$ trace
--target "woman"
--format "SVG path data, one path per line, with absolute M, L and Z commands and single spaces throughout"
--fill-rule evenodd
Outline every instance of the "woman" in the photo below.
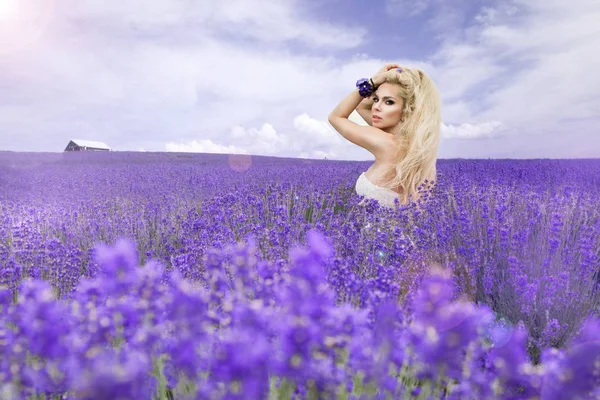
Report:
M 356 184 L 356 191 L 361 197 L 377 199 L 382 206 L 394 207 L 395 198 L 401 204 L 408 204 L 409 200 L 416 201 L 420 198 L 419 188 L 435 181 L 437 154 L 440 137 L 441 115 L 441 102 L 439 93 L 433 81 L 421 70 L 388 63 L 370 79 L 360 79 L 356 84 L 357 88 L 338 104 L 330 114 L 328 119 L 331 125 L 346 139 L 364 148 L 376 157 L 373 165 L 360 175 Z M 370 126 L 360 126 L 347 118 L 355 109 Z

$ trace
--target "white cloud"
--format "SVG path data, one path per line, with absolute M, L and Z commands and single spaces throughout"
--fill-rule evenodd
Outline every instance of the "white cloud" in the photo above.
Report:
M 190 151 L 194 152 L 243 154 L 260 155 L 291 155 L 303 158 L 336 159 L 343 155 L 347 159 L 348 154 L 352 154 L 354 149 L 354 156 L 358 159 L 373 158 L 356 151 L 356 146 L 342 138 L 331 126 L 327 121 L 320 120 L 313 118 L 304 112 L 293 119 L 294 130 L 285 134 L 277 132 L 271 124 L 267 123 L 263 124 L 260 129 L 248 128 L 238 125 L 234 126 L 227 135 L 222 136 L 219 142 L 208 140 L 193 140 L 189 142 L 176 143 L 172 142 L 166 145 L 167 151 Z M 234 143 L 226 146 L 222 143 Z
M 316 150 L 313 152 L 313 156 L 316 158 L 330 159 L 334 159 L 338 156 L 337 155 L 334 151 L 328 152 Z
M 387 13 L 395 17 L 413 17 L 422 13 L 430 6 L 431 0 L 385 0 L 385 9 Z
M 165 145 L 165 150 L 169 152 L 188 152 L 209 153 L 232 154 L 248 154 L 246 150 L 235 147 L 231 145 L 227 146 L 218 144 L 206 139 L 202 139 L 198 140 L 193 140 L 190 142 L 182 143 L 170 142 Z
M 199 136 L 219 144 L 224 130 L 236 125 L 254 126 L 272 118 L 275 123 L 291 129 L 293 117 L 303 111 L 325 110 L 332 107 L 337 94 L 322 95 L 322 87 L 335 80 L 331 65 L 335 60 L 271 49 L 264 50 L 250 46 L 242 46 L 214 38 L 206 38 L 194 44 L 166 46 L 159 41 L 148 42 L 130 38 L 115 41 L 108 36 L 100 39 L 83 30 L 80 35 L 61 38 L 49 34 L 37 48 L 14 53 L 0 65 L 1 86 L 7 90 L 10 106 L 0 108 L 0 123 L 8 132 L 26 128 L 23 145 L 28 141 L 50 149 L 76 133 L 89 139 L 110 142 L 121 148 L 137 148 L 139 137 L 144 134 L 145 146 L 156 150 L 164 147 L 169 138 L 177 137 L 177 143 L 193 143 Z M 125 18 L 112 2 L 104 8 L 97 3 L 89 3 L 97 5 L 97 11 L 105 18 Z M 12 148 L 16 141 L 0 138 L 0 148 Z M 267 153 L 274 144 L 265 144 Z M 35 135 L 41 135 L 41 140 L 33 140 Z M 155 144 L 148 143 L 151 137 Z
M 322 121 L 312 118 L 308 114 L 304 113 L 297 116 L 293 120 L 294 128 L 302 134 L 297 137 L 297 142 L 305 143 L 305 146 L 310 146 L 316 148 L 328 148 L 332 146 L 338 146 L 342 144 L 342 140 L 339 133 L 333 129 L 327 121 Z
M 285 150 L 287 143 L 287 139 L 278 133 L 271 124 L 266 123 L 259 129 L 252 128 L 248 129 L 240 126 L 234 126 L 231 130 L 229 137 L 222 137 L 220 142 L 235 143 L 228 145 L 222 144 L 206 139 L 196 139 L 186 142 L 171 142 L 166 144 L 166 151 L 182 151 L 206 153 L 252 154 L 253 155 L 275 155 Z
M 326 159 L 333 160 L 338 159 L 338 155 L 337 153 L 333 151 L 329 152 L 326 152 L 318 150 L 314 150 L 310 151 L 303 151 L 299 153 L 298 153 L 297 157 L 299 158 L 318 159 Z
M 297 135 L 286 142 L 280 137 L 268 138 L 269 128 L 249 129 L 247 135 L 257 135 L 259 145 L 247 146 L 225 140 L 224 131 L 236 127 L 261 126 L 266 120 L 286 133 L 295 130 L 294 118 L 303 113 L 313 115 L 324 127 L 329 124 L 323 121 L 340 99 L 352 90 L 357 76 L 367 75 L 378 70 L 383 61 L 359 59 L 346 63 L 339 63 L 334 59 L 272 49 L 264 50 L 211 38 L 194 45 L 164 46 L 159 42 L 116 42 L 91 38 L 84 41 L 83 37 L 60 41 L 50 41 L 38 51 L 20 55 L 28 58 L 27 62 L 4 63 L 0 68 L 3 77 L 18 89 L 9 93 L 20 106 L 0 109 L 0 123 L 9 130 L 23 128 L 23 116 L 35 114 L 37 118 L 27 120 L 27 141 L 32 143 L 34 135 L 43 135 L 42 139 L 35 142 L 47 148 L 63 142 L 75 133 L 88 139 L 105 141 L 113 144 L 115 148 L 138 148 L 141 144 L 139 138 L 144 137 L 143 147 L 159 152 L 167 143 L 174 148 L 194 149 L 215 148 L 219 151 L 230 146 L 264 154 L 275 154 L 284 148 L 299 151 L 306 146 L 305 138 Z M 339 143 L 338 134 L 329 127 L 327 136 L 321 137 L 310 131 L 316 146 Z M 0 147 L 14 146 L 14 141 L 4 142 L 0 139 Z M 61 121 L 70 121 L 57 131 L 54 127 Z M 362 149 L 350 150 L 360 157 Z
M 264 123 L 260 129 L 251 128 L 247 129 L 240 126 L 234 126 L 231 131 L 231 140 L 239 146 L 243 146 L 250 154 L 261 155 L 274 155 L 283 152 L 289 144 L 288 138 L 278 133 L 272 125 L 268 123 Z
M 436 68 L 431 70 L 440 89 L 444 102 L 443 121 L 456 129 L 447 129 L 448 137 L 478 137 L 491 135 L 493 125 L 487 125 L 490 120 L 503 124 L 507 138 L 510 132 L 521 135 L 537 131 L 547 131 L 571 120 L 599 117 L 600 97 L 597 90 L 600 85 L 600 76 L 596 73 L 600 67 L 600 52 L 593 50 L 600 48 L 600 26 L 595 21 L 600 20 L 600 3 L 587 0 L 574 0 L 570 2 L 533 0 L 527 1 L 518 0 L 499 3 L 482 9 L 464 32 L 466 37 L 459 42 L 453 38 L 444 42 L 433 58 Z M 469 123 L 467 130 L 459 127 Z
M 328 121 L 312 117 L 306 113 L 302 113 L 294 118 L 294 127 L 297 132 L 289 138 L 294 148 L 299 150 L 299 157 L 323 159 L 321 158 L 344 160 L 368 160 L 374 158 L 368 151 L 353 144 L 345 139 L 332 127 Z M 349 119 L 358 124 L 366 126 L 366 122 L 354 110 Z
M 503 124 L 498 121 L 491 121 L 478 124 L 463 123 L 457 126 L 455 125 L 447 125 L 442 122 L 441 132 L 442 138 L 449 139 L 481 139 L 495 137 L 501 134 L 504 128 Z
M 600 32 L 600 3 L 594 0 L 575 0 L 568 2 L 560 0 L 513 0 L 491 3 L 484 6 L 470 20 L 467 11 L 473 7 L 463 7 L 463 1 L 449 3 L 441 0 L 429 0 L 413 4 L 400 0 L 388 0 L 386 4 L 393 17 L 421 15 L 428 11 L 427 21 L 423 25 L 435 33 L 442 45 L 431 57 L 432 64 L 425 69 L 434 79 L 442 94 L 443 103 L 444 137 L 448 139 L 459 139 L 520 135 L 541 131 L 555 131 L 559 125 L 564 131 L 574 124 L 570 121 L 600 120 L 600 95 L 597 89 L 600 85 L 600 77 L 596 72 L 600 67 Z M 511 144 L 507 141 L 503 144 L 508 148 Z
M 594 0 L 511 0 L 504 2 L 490 2 L 472 17 L 463 8 L 465 0 L 449 3 L 431 0 L 411 4 L 398 0 L 387 2 L 405 17 L 429 18 L 423 25 L 434 31 L 441 44 L 429 60 L 378 60 L 363 52 L 348 56 L 335 51 L 355 48 L 365 52 L 365 31 L 355 24 L 334 24 L 310 15 L 304 3 L 293 0 L 274 1 L 262 0 L 211 2 L 205 0 L 192 3 L 176 0 L 102 2 L 98 0 L 81 2 L 22 0 L 31 14 L 21 14 L 20 24 L 10 23 L 10 30 L 0 28 L 0 127 L 13 136 L 0 135 L 0 149 L 31 150 L 62 150 L 71 136 L 107 142 L 114 148 L 161 150 L 168 148 L 195 151 L 339 157 L 347 159 L 372 159 L 372 155 L 343 139 L 326 121 L 328 113 L 351 91 L 357 78 L 376 72 L 384 62 L 395 61 L 423 69 L 432 76 L 442 95 L 443 136 L 447 143 L 458 140 L 464 149 L 467 142 L 486 143 L 482 138 L 493 139 L 505 154 L 515 145 L 509 138 L 536 132 L 567 132 L 600 122 L 600 75 L 596 74 L 600 64 L 600 4 Z M 480 145 L 471 152 L 485 154 L 489 147 Z M 351 119 L 360 124 L 362 119 L 353 112 Z
M 41 1 L 37 0 L 3 0 L 0 4 L 0 56 L 20 51 L 23 49 L 35 49 L 38 42 L 48 28 L 52 21 L 53 9 L 54 0 Z
M 150 2 L 142 0 L 123 0 L 116 2 L 90 0 L 66 5 L 61 11 L 71 20 L 99 23 L 103 27 L 109 26 L 114 29 L 129 31 L 133 28 L 139 34 L 145 32 L 170 33 L 178 33 L 182 30 L 186 31 L 187 35 L 180 35 L 185 41 L 195 41 L 209 35 L 235 34 L 236 38 L 243 37 L 260 40 L 265 43 L 279 43 L 296 40 L 313 47 L 320 48 L 346 49 L 358 46 L 364 41 L 366 30 L 355 26 L 334 25 L 313 15 L 308 15 L 302 1 L 294 0 L 230 0 L 224 1 L 198 0 L 193 2 L 178 0 L 154 0 Z

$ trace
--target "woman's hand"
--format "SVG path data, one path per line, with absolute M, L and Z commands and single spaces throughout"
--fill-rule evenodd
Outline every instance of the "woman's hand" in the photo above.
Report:
M 376 87 L 377 86 L 378 86 L 385 82 L 385 76 L 388 71 L 392 69 L 397 69 L 402 67 L 398 64 L 392 63 L 387 63 L 371 78 Z

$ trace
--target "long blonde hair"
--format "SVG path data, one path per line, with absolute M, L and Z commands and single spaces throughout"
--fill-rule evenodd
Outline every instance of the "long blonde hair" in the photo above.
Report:
M 384 183 L 385 187 L 400 191 L 401 203 L 407 204 L 411 194 L 413 201 L 417 201 L 423 192 L 418 191 L 421 184 L 425 190 L 435 183 L 437 174 L 436 165 L 440 137 L 441 121 L 441 96 L 433 81 L 426 73 L 416 68 L 408 68 L 402 67 L 402 73 L 392 70 L 387 72 L 385 82 L 398 85 L 399 89 L 398 94 L 403 99 L 404 103 L 401 122 L 393 129 L 394 140 L 397 144 L 395 156 L 396 164 L 390 164 L 386 177 L 394 176 Z

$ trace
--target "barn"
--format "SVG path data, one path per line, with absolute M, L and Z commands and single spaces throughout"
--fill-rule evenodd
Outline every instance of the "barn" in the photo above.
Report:
M 92 141 L 84 140 L 72 139 L 68 144 L 64 151 L 111 151 L 110 147 L 104 143 L 96 141 Z

